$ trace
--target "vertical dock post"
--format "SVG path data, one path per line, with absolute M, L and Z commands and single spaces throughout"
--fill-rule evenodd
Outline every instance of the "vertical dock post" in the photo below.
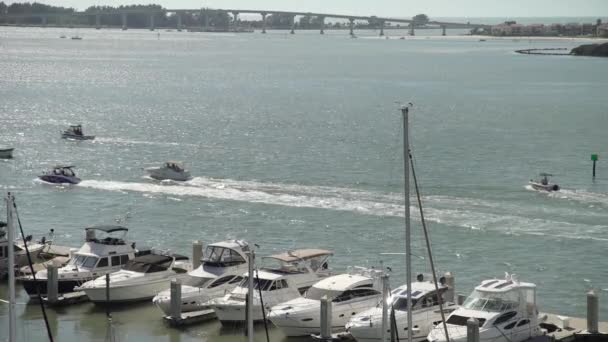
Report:
M 415 34 L 414 23 L 412 23 L 414 22 L 410 23 L 409 31 L 409 35 L 411 36 L 415 36 Z
M 95 16 L 95 27 L 97 30 L 101 29 L 101 14 L 97 13 Z
M 456 304 L 460 306 L 461 304 L 462 306 L 466 298 L 465 295 L 461 294 L 458 294 L 457 297 L 457 302 Z
M 199 240 L 197 240 L 193 242 L 192 249 L 192 268 L 194 269 L 198 268 L 201 264 L 201 260 L 203 257 L 203 243 Z
M 15 229 L 13 217 L 13 213 L 14 199 L 9 191 L 6 201 L 7 209 L 7 239 L 9 243 L 7 250 L 8 257 L 7 264 L 9 287 L 8 299 L 9 305 L 9 324 L 8 341 L 11 342 L 17 341 L 16 336 L 16 311 L 15 304 L 16 300 L 15 295 L 15 250 L 12 244 L 15 240 Z
M 379 21 L 380 31 L 379 36 L 384 36 L 384 30 L 385 22 L 383 21 Z
M 382 323 L 381 330 L 382 328 L 381 342 L 387 342 L 388 318 L 389 320 L 388 309 L 388 298 L 390 294 L 389 276 L 390 275 L 386 274 L 382 276 L 382 290 L 383 288 L 382 295 Z
M 321 340 L 325 340 L 329 341 L 331 339 L 332 323 L 332 304 L 331 300 L 326 295 L 321 298 L 320 313 L 321 327 L 320 336 Z
M 124 13 L 121 13 L 122 26 L 122 30 L 127 30 L 128 26 L 127 13 L 123 12 Z
M 266 24 L 267 26 L 266 20 L 267 14 L 266 12 L 262 12 L 261 14 L 262 18 L 262 31 L 261 33 L 265 34 L 266 32 Z
M 295 34 L 295 15 L 292 15 L 291 18 L 291 29 L 290 34 Z
M 455 280 L 453 274 L 450 272 L 446 272 L 444 275 L 448 289 L 445 294 L 445 301 L 450 302 L 454 303 L 455 297 Z
M 467 342 L 479 342 L 479 321 L 475 318 L 472 317 L 467 320 Z
M 444 24 L 442 27 L 441 25 L 442 31 L 442 36 L 446 36 L 446 27 Z
M 248 293 L 246 298 L 247 310 L 246 309 L 247 317 L 247 330 L 248 342 L 254 342 L 253 315 L 253 309 L 254 287 L 254 271 L 255 255 L 253 251 L 249 251 L 247 257 L 248 255 Z
M 176 278 L 171 279 L 170 292 L 170 311 L 171 315 L 170 315 L 173 320 L 179 321 L 181 318 L 181 283 Z
M 324 29 L 325 25 L 324 23 L 325 17 L 321 16 L 319 17 L 318 17 L 320 25 L 320 34 L 324 34 Z
M 233 22 L 234 26 L 233 28 L 233 32 L 238 32 L 238 26 L 239 28 L 238 20 L 239 12 L 235 12 L 237 11 L 233 12 L 232 11 L 233 17 Z
M 592 288 L 587 294 L 587 331 L 593 334 L 598 333 L 599 311 L 599 300 L 598 295 Z
M 354 37 L 354 18 L 349 18 L 349 24 L 350 36 L 353 37 Z
M 182 31 L 182 16 L 180 12 L 176 12 L 175 15 L 176 15 L 177 23 L 177 31 L 180 32 Z
M 56 303 L 58 299 L 58 271 L 57 267 L 53 265 L 49 265 L 47 269 L 47 300 L 51 303 Z
M 155 13 L 150 13 L 149 18 L 149 29 L 150 31 L 154 31 L 155 29 Z

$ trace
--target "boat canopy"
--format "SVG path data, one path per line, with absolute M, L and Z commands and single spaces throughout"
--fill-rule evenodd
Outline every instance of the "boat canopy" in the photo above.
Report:
M 173 261 L 173 257 L 164 255 L 149 254 L 141 257 L 137 257 L 127 262 L 127 263 L 122 269 L 135 272 L 146 273 L 151 273 L 164 271 L 168 269 Z
M 300 249 L 298 250 L 294 250 L 279 254 L 263 257 L 266 258 L 275 259 L 284 262 L 289 262 L 289 263 L 318 257 L 323 256 L 329 256 L 334 255 L 332 251 L 320 249 Z
M 180 162 L 176 161 L 167 161 L 165 164 L 166 167 L 174 170 L 178 172 L 184 171 L 184 169 Z
M 123 226 L 111 225 L 96 225 L 98 226 L 93 226 L 85 228 L 85 230 L 95 230 L 102 231 L 106 233 L 111 233 L 121 231 L 128 231 L 128 228 L 122 227 Z

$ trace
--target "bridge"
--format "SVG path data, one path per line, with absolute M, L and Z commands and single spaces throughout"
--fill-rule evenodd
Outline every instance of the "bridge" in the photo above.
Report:
M 49 18 L 54 18 L 61 23 L 73 23 L 75 17 L 95 17 L 95 28 L 102 29 L 101 20 L 102 16 L 121 16 L 122 30 L 127 30 L 129 26 L 128 19 L 129 15 L 148 15 L 149 30 L 155 30 L 155 16 L 173 14 L 176 18 L 176 29 L 180 31 L 184 29 L 183 20 L 183 15 L 198 15 L 201 30 L 211 31 L 209 16 L 219 13 L 231 14 L 232 18 L 230 24 L 232 30 L 238 30 L 238 15 L 243 14 L 256 14 L 262 17 L 262 33 L 266 33 L 268 15 L 280 15 L 290 18 L 291 28 L 291 34 L 295 33 L 296 27 L 295 17 L 300 16 L 316 17 L 316 24 L 320 26 L 320 34 L 324 34 L 326 18 L 348 20 L 350 35 L 354 37 L 355 21 L 367 21 L 370 26 L 375 26 L 379 31 L 380 36 L 384 36 L 384 30 L 387 23 L 407 24 L 410 35 L 415 35 L 415 28 L 420 26 L 413 20 L 393 17 L 362 16 L 338 14 L 284 11 L 238 9 L 157 9 L 120 9 L 108 11 L 95 11 L 60 13 L 43 13 L 9 14 L 0 15 L 0 20 L 13 20 L 17 22 L 26 18 L 38 18 L 40 26 L 47 27 Z M 431 21 L 424 24 L 424 28 L 442 28 L 442 34 L 446 35 L 446 29 L 489 29 L 491 25 L 480 24 Z

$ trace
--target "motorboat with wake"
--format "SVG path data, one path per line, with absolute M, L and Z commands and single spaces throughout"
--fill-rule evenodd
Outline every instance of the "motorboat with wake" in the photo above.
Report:
M 559 191 L 560 189 L 559 185 L 558 185 L 554 183 L 550 183 L 549 178 L 553 176 L 552 174 L 544 173 L 540 173 L 541 180 L 531 180 L 530 179 L 529 184 L 533 189 L 538 190 L 551 192 L 554 191 Z
M 130 260 L 123 266 L 121 270 L 110 274 L 109 279 L 109 292 L 106 291 L 106 276 L 102 276 L 94 280 L 89 281 L 80 286 L 75 288 L 76 291 L 84 291 L 91 302 L 98 303 L 132 302 L 148 300 L 155 296 L 158 292 L 163 290 L 170 286 L 171 279 L 176 279 L 180 280 L 186 276 L 188 271 L 191 271 L 192 267 L 188 257 L 175 254 L 161 253 L 157 253 L 154 251 L 150 254 L 136 257 Z
M 327 261 L 333 252 L 321 249 L 300 249 L 266 257 L 262 259 L 276 264 L 272 267 L 267 266 L 255 271 L 253 275 L 245 273 L 242 282 L 230 293 L 221 298 L 216 299 L 210 302 L 211 305 L 221 323 L 240 322 L 245 321 L 246 296 L 248 289 L 249 277 L 253 276 L 254 291 L 252 312 L 254 321 L 262 321 L 263 317 L 260 293 L 261 293 L 264 309 L 268 311 L 273 306 L 299 297 L 321 279 L 330 276 Z
M 62 132 L 61 136 L 63 139 L 78 140 L 91 140 L 95 139 L 95 136 L 89 135 L 85 135 L 83 134 L 82 125 L 78 124 L 79 125 L 70 125 L 69 128 Z
M 467 341 L 467 319 L 474 318 L 479 321 L 479 341 L 486 342 L 520 342 L 529 340 L 542 334 L 542 330 L 539 325 L 538 318 L 539 313 L 536 304 L 536 284 L 519 282 L 514 275 L 507 274 L 503 280 L 495 279 L 485 280 L 475 288 L 461 307 L 450 314 L 446 321 L 450 341 L 461 342 Z M 429 342 L 447 342 L 446 336 L 442 326 L 437 326 L 429 334 L 427 338 Z
M 345 325 L 352 316 L 375 306 L 382 300 L 382 271 L 357 267 L 350 269 L 348 273 L 328 277 L 316 283 L 305 293 L 304 297 L 296 298 L 272 307 L 268 317 L 274 325 L 281 329 L 284 334 L 289 337 L 302 336 L 307 336 L 320 333 L 321 325 L 320 311 L 321 299 L 325 296 L 332 302 L 331 319 L 333 333 L 345 331 Z
M 12 148 L 4 147 L 0 146 L 0 159 L 10 159 L 14 156 L 13 155 L 14 148 Z
M 146 168 L 145 170 L 149 177 L 158 180 L 163 180 L 186 181 L 192 178 L 189 171 L 185 169 L 179 162 L 172 161 L 168 161 L 161 167 L 154 167 Z
M 242 274 L 247 271 L 248 263 L 246 253 L 250 251 L 248 243 L 241 240 L 228 240 L 208 245 L 205 252 L 200 266 L 186 275 L 181 281 L 181 312 L 189 312 L 210 309 L 208 302 L 213 299 L 221 297 L 235 288 L 243 279 Z M 166 315 L 170 315 L 171 293 L 168 285 L 154 297 L 152 301 Z
M 135 249 L 135 243 L 130 243 L 125 240 L 128 229 L 121 226 L 94 226 L 85 228 L 86 239 L 84 243 L 79 250 L 73 253 L 67 265 L 58 269 L 58 294 L 74 292 L 75 287 L 109 273 L 118 271 L 130 260 L 139 255 L 147 254 L 151 251 L 139 251 Z M 36 296 L 39 287 L 41 295 L 47 294 L 47 282 L 48 274 L 46 269 L 36 272 L 35 279 L 31 276 L 18 277 L 18 280 L 22 282 L 24 288 L 30 297 Z M 103 237 L 97 238 L 98 232 Z
M 436 323 L 441 322 L 441 316 L 439 302 L 443 303 L 443 313 L 448 313 L 458 308 L 455 304 L 446 301 L 446 295 L 449 289 L 445 282 L 440 279 L 438 284 L 439 294 L 433 281 L 425 281 L 423 275 L 419 274 L 416 281 L 412 283 L 412 305 L 413 341 L 424 341 Z M 346 326 L 347 331 L 359 342 L 377 342 L 382 341 L 382 305 L 381 300 L 376 306 L 351 317 Z M 392 291 L 387 303 L 394 311 L 395 322 L 398 332 L 404 332 L 408 330 L 407 315 L 407 285 L 402 285 Z
M 81 179 L 77 177 L 73 169 L 76 166 L 63 166 L 59 165 L 54 167 L 51 171 L 48 171 L 37 177 L 41 180 L 47 183 L 58 184 L 80 184 Z

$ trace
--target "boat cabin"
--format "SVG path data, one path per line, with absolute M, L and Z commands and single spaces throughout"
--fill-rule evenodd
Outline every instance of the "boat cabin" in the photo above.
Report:
M 333 255 L 332 251 L 320 249 L 298 249 L 279 254 L 268 256 L 262 258 L 264 265 L 262 269 L 268 272 L 280 274 L 316 273 L 328 270 L 328 265 L 327 260 Z
M 210 244 L 206 249 L 202 262 L 203 266 L 218 267 L 229 267 L 247 264 L 247 257 L 245 253 L 249 251 L 249 247 L 246 242 L 238 240 L 230 240 L 227 241 Z
M 521 283 L 511 279 L 500 280 L 496 279 L 483 281 L 480 285 L 476 287 L 463 304 L 463 308 L 470 310 L 493 312 L 504 312 L 514 310 L 518 310 L 532 312 L 536 306 L 536 285 L 529 283 Z
M 70 126 L 66 132 L 67 133 L 80 136 L 83 136 L 82 125 L 78 124 L 76 125 L 70 125 Z
M 59 175 L 69 177 L 74 177 L 76 176 L 73 170 L 74 166 L 55 166 L 51 172 L 52 175 Z
M 346 302 L 355 299 L 361 299 L 366 297 L 382 295 L 376 288 L 376 279 L 364 275 L 356 274 L 341 274 L 326 278 L 316 283 L 306 292 L 305 296 L 307 299 L 320 300 L 323 296 L 327 296 L 332 302 L 337 303 Z
M 412 289 L 411 293 L 412 297 L 412 309 L 415 310 L 434 306 L 445 303 L 444 296 L 448 289 L 448 287 L 444 285 L 439 285 L 439 292 L 438 294 L 433 283 L 428 281 L 417 281 L 412 283 Z M 392 291 L 389 300 L 394 310 L 407 312 L 407 286 L 403 285 Z
M 184 170 L 184 169 L 179 162 L 173 161 L 169 161 L 165 163 L 165 167 L 172 170 L 176 172 L 183 172 Z
M 173 266 L 175 261 L 183 261 L 188 260 L 188 257 L 176 254 L 174 255 L 169 255 L 147 254 L 149 255 L 139 256 L 132 259 L 127 262 L 122 269 L 124 270 L 141 273 L 153 273 L 167 271 Z M 187 271 L 180 269 L 173 269 L 182 273 Z

